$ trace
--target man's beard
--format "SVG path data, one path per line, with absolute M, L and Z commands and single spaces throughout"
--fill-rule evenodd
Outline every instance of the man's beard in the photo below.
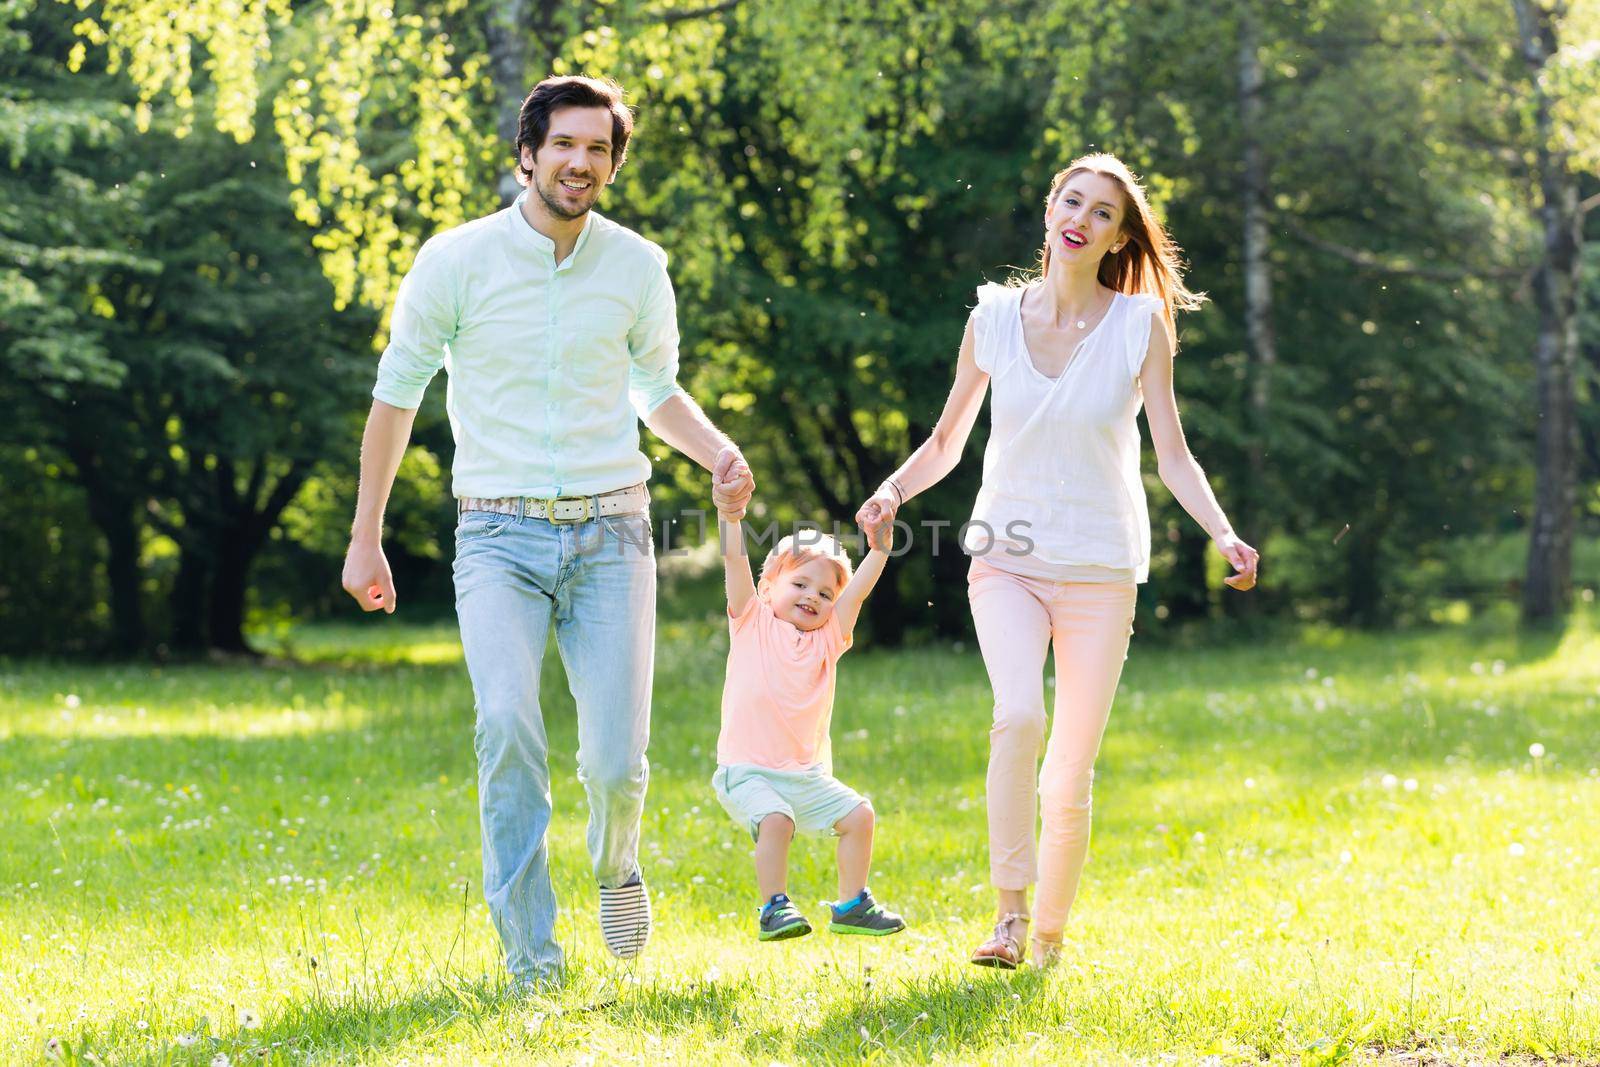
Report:
M 535 188 L 547 209 L 554 217 L 567 221 L 577 220 L 587 214 L 598 197 L 599 185 L 592 179 L 591 192 L 593 196 L 579 208 L 575 210 L 563 204 L 560 199 L 561 194 L 559 180 L 555 182 L 556 192 L 551 192 L 544 183 L 536 179 Z

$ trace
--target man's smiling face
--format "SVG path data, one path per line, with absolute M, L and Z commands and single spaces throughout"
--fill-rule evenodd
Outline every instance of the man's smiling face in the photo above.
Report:
M 614 178 L 613 153 L 613 119 L 608 109 L 572 107 L 552 111 L 544 140 L 536 154 L 524 145 L 522 166 L 531 173 L 534 190 L 552 217 L 568 221 L 580 218 L 594 206 L 602 189 Z

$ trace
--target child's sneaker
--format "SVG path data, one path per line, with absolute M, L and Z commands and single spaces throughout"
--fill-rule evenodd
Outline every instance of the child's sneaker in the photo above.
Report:
M 758 938 L 762 941 L 782 940 L 805 936 L 812 931 L 812 927 L 787 896 L 778 893 L 761 911 L 758 927 Z
M 886 909 L 875 901 L 868 890 L 864 890 L 843 910 L 832 906 L 833 918 L 829 925 L 830 932 L 841 934 L 883 936 L 894 934 L 904 930 L 906 925 L 902 917 Z

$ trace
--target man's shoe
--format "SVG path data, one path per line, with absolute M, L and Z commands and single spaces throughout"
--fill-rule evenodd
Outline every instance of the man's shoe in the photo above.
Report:
M 806 936 L 813 928 L 788 897 L 780 894 L 762 908 L 758 926 L 758 938 L 762 941 L 782 940 Z
M 538 1002 L 558 995 L 565 981 L 565 976 L 561 967 L 552 967 L 535 971 L 512 979 L 507 989 L 507 994 L 512 1000 L 522 1002 Z
M 904 930 L 906 925 L 902 917 L 886 909 L 875 901 L 869 892 L 864 890 L 846 910 L 833 909 L 833 918 L 829 925 L 830 932 L 842 934 L 878 936 L 891 935 Z
M 632 960 L 642 952 L 648 940 L 652 923 L 652 914 L 647 890 L 640 873 L 636 872 L 628 882 L 615 888 L 601 887 L 599 917 L 601 932 L 607 948 L 616 957 L 623 960 Z

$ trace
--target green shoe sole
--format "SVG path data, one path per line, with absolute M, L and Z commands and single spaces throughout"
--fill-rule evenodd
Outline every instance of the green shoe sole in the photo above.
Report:
M 904 925 L 897 927 L 881 929 L 872 929 L 830 921 L 829 928 L 830 932 L 837 934 L 880 937 L 895 934 L 901 932 L 905 929 Z
M 772 930 L 759 930 L 758 939 L 764 942 L 791 939 L 805 936 L 812 932 L 812 928 L 807 921 L 803 920 Z

